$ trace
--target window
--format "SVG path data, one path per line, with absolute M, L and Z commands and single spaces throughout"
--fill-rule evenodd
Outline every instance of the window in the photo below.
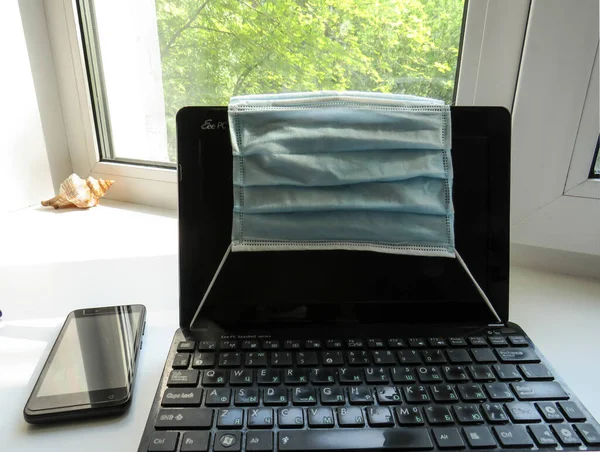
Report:
M 285 91 L 352 90 L 406 93 L 436 98 L 453 103 L 465 4 L 464 0 L 408 0 L 373 2 L 361 0 L 203 0 L 139 0 L 124 2 L 113 0 L 78 0 L 100 157 L 104 160 L 169 166 L 176 161 L 175 114 L 181 108 L 188 105 L 226 105 L 231 96 Z

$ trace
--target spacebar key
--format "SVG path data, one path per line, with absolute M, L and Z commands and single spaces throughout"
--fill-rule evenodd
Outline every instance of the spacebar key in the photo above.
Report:
M 403 450 L 428 450 L 434 448 L 428 433 L 425 429 L 401 428 L 396 428 L 387 430 L 370 429 L 334 431 L 312 430 L 278 432 L 279 451 L 328 451 L 333 450 L 356 451 Z

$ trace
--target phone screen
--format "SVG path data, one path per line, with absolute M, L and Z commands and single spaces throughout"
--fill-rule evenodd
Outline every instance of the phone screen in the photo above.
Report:
M 91 404 L 109 400 L 117 400 L 127 395 L 133 376 L 136 354 L 143 312 L 141 306 L 121 306 L 108 308 L 95 308 L 75 311 L 69 315 L 40 377 L 28 406 L 32 410 L 86 404 Z

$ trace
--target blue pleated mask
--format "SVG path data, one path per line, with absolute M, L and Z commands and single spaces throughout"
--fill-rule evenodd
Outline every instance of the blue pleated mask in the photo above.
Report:
M 232 139 L 234 198 L 232 237 L 232 251 L 243 251 L 338 249 L 363 250 L 402 254 L 454 257 L 450 110 L 439 101 L 411 96 L 352 92 L 318 92 L 233 97 L 229 106 L 229 121 Z

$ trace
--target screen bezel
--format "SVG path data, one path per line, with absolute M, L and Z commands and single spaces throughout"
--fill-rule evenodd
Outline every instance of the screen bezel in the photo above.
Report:
M 231 203 L 223 202 L 224 193 L 215 193 L 216 189 L 210 182 L 219 177 L 230 177 L 232 165 L 219 161 L 219 167 L 208 168 L 202 157 L 202 152 L 226 151 L 231 146 L 227 121 L 227 107 L 186 107 L 178 112 L 177 121 L 179 185 L 179 230 L 180 324 L 181 328 L 198 327 L 191 324 L 195 313 L 230 242 L 230 236 L 226 232 L 230 226 L 222 219 L 231 217 Z M 504 107 L 462 107 L 452 106 L 452 138 L 484 138 L 489 142 L 489 168 L 473 168 L 474 171 L 486 171 L 489 185 L 495 188 L 489 191 L 489 214 L 487 219 L 489 230 L 488 246 L 484 251 L 487 256 L 487 278 L 482 284 L 502 322 L 508 322 L 509 272 L 510 171 L 510 137 L 511 123 L 510 114 Z M 464 311 L 470 306 L 456 302 L 451 310 L 447 308 L 443 323 L 464 324 L 466 319 Z M 487 324 L 496 322 L 482 300 L 472 321 Z M 203 312 L 199 317 L 211 322 L 210 312 Z
M 100 390 L 44 396 L 37 395 L 53 360 L 59 349 L 69 323 L 77 318 L 103 315 L 112 315 L 117 316 L 119 311 L 139 314 L 139 321 L 135 334 L 133 356 L 136 364 L 144 327 L 146 310 L 143 305 L 126 305 L 124 306 L 116 306 L 80 309 L 69 313 L 56 339 L 33 389 L 25 408 L 25 414 L 31 416 L 69 411 L 76 411 L 121 405 L 127 403 L 131 397 L 131 391 L 133 383 L 133 372 L 130 376 L 126 386 Z

